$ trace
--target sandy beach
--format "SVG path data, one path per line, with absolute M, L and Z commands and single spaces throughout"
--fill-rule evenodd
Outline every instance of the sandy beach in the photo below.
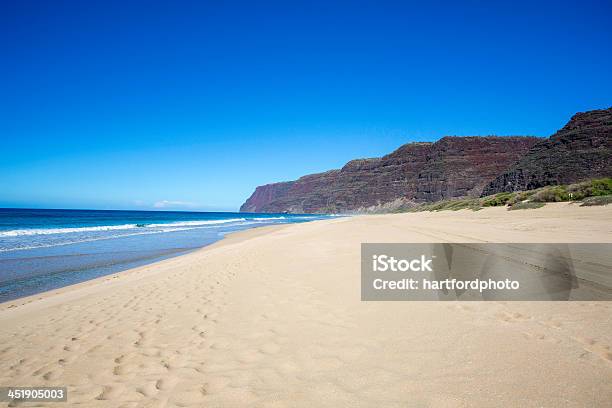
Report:
M 222 241 L 192 253 L 103 278 L 0 305 L 0 386 L 68 386 L 68 403 L 54 406 L 115 407 L 488 407 L 612 407 L 612 302 L 360 302 L 360 243 L 365 242 L 612 242 L 612 207 L 580 207 L 575 204 L 560 203 L 533 210 L 508 211 L 501 207 L 470 211 L 362 216 L 254 229 L 230 235 Z

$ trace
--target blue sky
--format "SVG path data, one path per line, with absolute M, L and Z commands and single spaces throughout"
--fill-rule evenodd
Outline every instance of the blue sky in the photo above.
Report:
M 481 2 L 359 2 L 220 2 L 4 1 L 0 3 L 1 62 L 0 67 L 0 138 L 0 207 L 236 210 L 256 186 L 338 167 L 353 158 L 380 156 L 407 142 L 438 139 L 444 135 L 521 134 L 547 136 L 562 126 L 574 112 L 612 106 L 612 7 L 610 2 Z

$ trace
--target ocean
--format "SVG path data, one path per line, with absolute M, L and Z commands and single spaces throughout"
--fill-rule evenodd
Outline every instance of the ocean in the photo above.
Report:
M 0 302 L 6 301 L 73 284 L 182 254 L 218 241 L 227 233 L 267 225 L 304 222 L 331 217 L 326 215 L 261 214 L 249 213 L 89 210 L 4 209 L 0 209 Z

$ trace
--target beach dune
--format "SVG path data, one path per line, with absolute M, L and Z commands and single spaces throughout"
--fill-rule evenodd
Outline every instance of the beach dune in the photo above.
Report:
M 471 211 L 361 216 L 262 228 L 236 233 L 215 244 L 192 253 L 89 282 L 0 305 L 0 386 L 68 386 L 68 406 L 107 407 L 245 407 L 323 407 L 587 407 L 612 407 L 612 302 L 360 302 L 360 244 L 364 242 L 612 242 L 612 207 L 580 207 L 576 204 L 558 203 L 534 210 L 508 211 L 502 207 Z

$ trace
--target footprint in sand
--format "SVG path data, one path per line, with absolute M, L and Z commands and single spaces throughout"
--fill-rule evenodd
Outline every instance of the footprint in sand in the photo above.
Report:
M 259 348 L 259 351 L 265 354 L 275 354 L 279 352 L 280 350 L 280 346 L 275 343 L 271 342 L 263 345 Z
M 49 381 L 55 380 L 59 378 L 61 375 L 61 371 L 59 370 L 54 370 L 47 372 L 42 376 L 44 380 Z
M 561 340 L 548 336 L 542 333 L 538 333 L 522 332 L 523 336 L 528 339 L 533 340 L 545 341 L 550 343 L 557 344 L 561 343 Z
M 152 397 L 156 395 L 159 391 L 160 390 L 156 387 L 156 383 L 157 382 L 153 381 L 152 382 L 148 382 L 145 386 L 143 386 L 136 388 L 136 391 L 146 397 Z
M 105 386 L 104 388 L 103 386 L 103 391 L 95 398 L 98 400 L 117 400 L 121 393 L 120 389 L 116 387 L 110 386 Z
M 503 312 L 496 314 L 496 316 L 498 320 L 510 323 L 514 323 L 519 322 L 530 320 L 532 318 L 529 316 L 527 316 L 517 312 Z
M 462 304 L 459 304 L 455 305 L 451 305 L 446 307 L 450 310 L 454 310 L 470 312 L 474 312 L 476 310 L 472 307 L 467 305 Z
M 173 376 L 168 376 L 168 377 L 157 380 L 155 384 L 155 388 L 158 390 L 167 390 L 171 389 L 178 383 L 178 379 Z
M 607 362 L 612 364 L 612 351 L 610 346 L 602 343 L 595 339 L 587 337 L 579 337 L 574 340 L 580 342 L 583 346 L 584 350 L 589 353 L 597 356 Z
M 563 325 L 563 323 L 558 321 L 553 320 L 549 320 L 549 321 L 544 322 L 544 326 L 545 325 L 552 328 L 557 329 L 561 328 Z
M 223 390 L 228 387 L 231 381 L 230 377 L 224 376 L 217 376 L 207 380 L 207 383 L 203 384 L 208 393 L 217 393 Z

